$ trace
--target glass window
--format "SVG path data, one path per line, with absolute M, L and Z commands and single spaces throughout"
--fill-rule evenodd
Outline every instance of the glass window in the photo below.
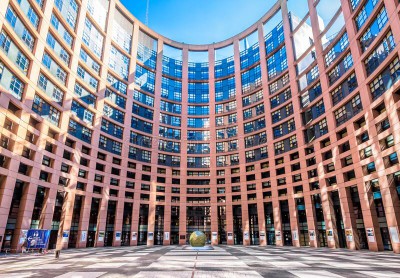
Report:
M 102 54 L 103 44 L 104 37 L 101 35 L 100 31 L 96 29 L 96 28 L 88 18 L 85 18 L 85 22 L 84 27 L 82 39 L 83 43 L 88 46 L 91 51 L 99 58 L 101 58 Z
M 109 58 L 109 67 L 115 72 L 119 75 L 119 77 L 127 81 L 128 79 L 129 69 L 130 59 L 125 55 L 119 51 L 113 46 L 111 46 L 111 48 Z
M 135 80 L 135 84 L 139 86 L 140 88 L 141 89 L 147 92 L 154 94 L 155 86 L 155 73 L 139 65 L 136 66 Z

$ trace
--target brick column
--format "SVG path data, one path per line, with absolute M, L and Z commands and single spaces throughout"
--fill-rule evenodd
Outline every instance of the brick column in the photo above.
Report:
M 281 219 L 280 203 L 278 197 L 273 195 L 276 194 L 277 194 L 277 189 L 273 194 L 272 199 L 274 215 L 274 222 L 275 236 L 276 246 L 283 246 L 283 233 Z M 280 235 L 280 240 L 279 238 Z
M 108 209 L 109 193 L 104 191 L 107 189 L 103 188 L 103 194 L 100 205 L 100 208 L 98 214 L 97 226 L 95 242 L 95 247 L 104 247 L 105 242 L 104 242 L 106 230 L 105 232 L 106 225 L 107 209 Z M 103 233 L 103 241 L 99 241 L 99 237 L 100 233 Z
M 57 194 L 57 189 L 53 187 L 49 188 L 46 188 L 46 193 L 44 203 L 41 214 L 40 218 L 39 227 L 41 229 L 45 229 L 50 230 L 51 228 L 54 210 Z
M 287 190 L 288 197 L 289 195 L 288 201 L 290 216 L 290 223 L 292 238 L 292 245 L 296 247 L 300 247 L 299 232 L 298 225 L 299 227 L 298 221 L 298 217 L 297 206 L 294 197 L 293 187 L 288 187 L 288 192 Z M 297 240 L 294 240 L 294 233 L 297 233 Z
M 75 199 L 75 193 L 73 192 L 66 192 L 62 209 L 62 213 L 59 230 L 58 233 L 57 244 L 56 248 L 59 249 L 64 249 L 68 248 L 68 239 L 67 237 L 65 242 L 63 239 L 63 231 L 68 231 L 70 230 L 72 218 Z
M 124 205 L 125 205 L 124 200 L 124 196 L 118 198 L 116 209 L 116 214 L 114 226 L 113 245 L 114 246 L 121 246 L 122 228 L 123 223 Z M 121 237 L 117 241 L 116 234 L 118 231 L 121 235 Z
M 340 203 L 341 207 L 343 221 L 346 237 L 347 248 L 352 250 L 356 250 L 360 249 L 360 245 L 359 238 L 357 230 L 357 225 L 351 198 L 350 189 L 349 187 L 340 187 L 339 190 Z M 351 232 L 352 238 L 349 237 Z
M 320 247 L 320 243 L 317 236 L 317 230 L 315 209 L 315 205 L 312 198 L 311 197 L 306 190 L 305 194 L 304 195 L 304 200 L 306 213 L 309 236 L 310 247 Z M 311 230 L 314 231 L 314 239 L 311 239 L 310 232 Z

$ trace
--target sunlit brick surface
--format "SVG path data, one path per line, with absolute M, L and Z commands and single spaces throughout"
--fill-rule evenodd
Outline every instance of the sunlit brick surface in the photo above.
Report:
M 2 250 L 19 251 L 24 240 L 24 232 L 29 229 L 51 229 L 49 248 L 185 244 L 193 230 L 205 232 L 209 244 L 299 246 L 400 251 L 399 234 L 400 169 L 397 154 L 399 147 L 399 46 L 400 34 L 399 5 L 398 0 L 279 1 L 256 23 L 241 33 L 224 41 L 207 45 L 182 44 L 159 35 L 140 22 L 117 0 L 1 0 L 0 8 L 0 246 Z M 308 6 L 308 14 L 297 14 L 296 5 Z

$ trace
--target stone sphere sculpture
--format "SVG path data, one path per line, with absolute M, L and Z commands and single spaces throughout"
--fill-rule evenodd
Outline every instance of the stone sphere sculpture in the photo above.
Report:
M 190 236 L 189 241 L 191 246 L 194 247 L 204 247 L 206 242 L 206 236 L 203 232 L 199 231 L 194 231 Z

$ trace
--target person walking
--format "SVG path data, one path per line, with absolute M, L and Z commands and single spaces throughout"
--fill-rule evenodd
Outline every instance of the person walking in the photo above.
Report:
M 26 246 L 27 244 L 27 240 L 25 239 L 21 247 L 22 254 L 23 254 L 27 252 Z

